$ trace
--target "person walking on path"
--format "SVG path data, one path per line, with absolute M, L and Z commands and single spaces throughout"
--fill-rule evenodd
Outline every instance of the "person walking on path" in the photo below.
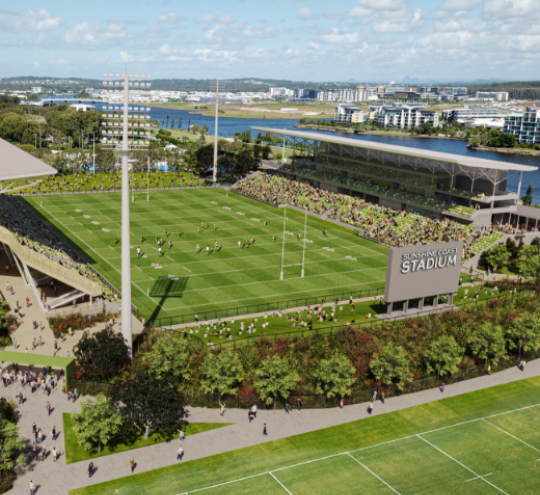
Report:
M 94 463 L 92 462 L 90 462 L 88 468 L 89 478 L 91 478 L 94 471 Z
M 526 364 L 526 362 L 523 358 L 520 363 L 520 366 L 519 366 L 522 372 L 524 372 Z
M 299 413 L 301 410 L 301 399 L 299 398 L 297 398 L 297 407 Z
M 339 407 L 341 408 L 339 409 L 343 409 L 344 404 L 344 400 L 345 399 L 341 398 Z
M 53 446 L 52 452 L 53 462 L 56 463 L 57 461 L 58 453 L 55 446 L 54 448 Z
M 220 406 L 220 416 L 222 417 L 224 416 L 225 408 L 225 404 L 220 402 L 219 404 Z
M 36 458 L 37 454 L 37 446 L 35 442 L 33 442 L 32 445 L 32 452 L 33 458 Z
M 290 406 L 288 402 L 285 405 L 285 410 L 288 415 L 290 411 Z
M 443 393 L 445 388 L 445 384 L 443 381 L 440 387 L 441 394 L 442 393 Z
M 265 422 L 264 424 L 263 429 L 263 436 L 267 436 L 268 435 L 267 431 L 267 427 Z
M 368 406 L 368 413 L 371 414 L 372 414 L 373 408 L 373 402 L 370 402 Z
M 248 412 L 248 418 L 250 424 L 253 418 L 252 412 L 250 409 Z
M 375 401 L 377 397 L 378 392 L 377 391 L 376 389 L 373 394 L 373 401 Z
M 29 485 L 30 491 L 30 495 L 35 495 L 36 487 L 32 480 L 30 480 Z
M 131 457 L 130 461 L 131 471 L 133 473 L 136 466 L 136 464 L 133 457 L 132 459 Z
M 253 404 L 253 405 L 251 409 L 252 414 L 254 419 L 256 418 L 257 412 L 257 408 L 256 404 Z
M 54 425 L 53 427 L 51 435 L 52 433 L 52 441 L 56 441 L 56 428 Z
M 177 430 L 179 433 L 179 440 L 183 440 L 185 438 L 185 434 L 184 434 L 183 430 Z
M 49 417 L 51 412 L 51 407 L 50 402 L 47 402 L 46 407 L 48 414 Z
M 184 454 L 183 447 L 181 446 L 179 446 L 177 453 L 177 460 L 182 460 Z

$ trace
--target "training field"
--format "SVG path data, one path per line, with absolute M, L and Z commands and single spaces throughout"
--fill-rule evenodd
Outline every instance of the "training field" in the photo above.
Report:
M 323 495 L 376 493 L 409 495 L 422 494 L 487 494 L 530 495 L 539 493 L 540 469 L 540 439 L 537 426 L 540 420 L 540 377 L 528 379 L 342 425 L 222 454 L 187 462 L 73 491 L 71 495 L 173 495 L 188 494 L 221 495 L 256 494 Z M 377 401 L 375 408 L 384 407 Z
M 221 189 L 199 189 L 160 192 L 151 192 L 150 201 L 146 201 L 146 193 L 136 193 L 131 206 L 131 246 L 133 302 L 146 317 L 155 316 L 163 317 L 184 314 L 202 314 L 206 311 L 311 296 L 338 294 L 385 285 L 387 248 L 354 236 L 344 228 L 308 218 L 306 242 L 304 243 L 304 214 L 288 210 L 285 226 L 284 280 L 280 280 L 284 218 L 284 211 Z M 31 205 L 63 233 L 110 282 L 120 289 L 121 271 L 121 198 L 119 193 L 37 197 L 27 199 Z M 156 236 L 163 239 L 163 256 L 159 257 Z M 305 248 L 305 277 L 300 278 L 304 244 Z M 136 256 L 139 245 L 143 254 L 141 260 Z M 247 248 L 246 241 L 252 239 L 255 243 Z M 207 256 L 206 245 L 211 248 Z M 195 252 L 198 243 L 201 251 Z M 220 248 L 215 249 L 216 240 Z M 205 224 L 208 228 L 199 230 Z

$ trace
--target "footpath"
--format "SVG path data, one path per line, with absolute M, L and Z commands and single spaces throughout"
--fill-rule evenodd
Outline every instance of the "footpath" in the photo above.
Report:
M 185 453 L 184 462 L 235 450 L 267 442 L 366 418 L 368 403 L 350 405 L 343 408 L 294 410 L 287 415 L 284 410 L 259 410 L 256 419 L 249 423 L 247 410 L 241 409 L 226 410 L 224 417 L 220 416 L 219 409 L 188 407 L 188 420 L 194 422 L 235 423 L 230 426 L 194 435 L 181 442 L 177 439 L 164 443 L 98 458 L 93 460 L 97 470 L 93 477 L 89 480 L 87 469 L 89 461 L 66 465 L 62 412 L 79 412 L 79 403 L 68 402 L 64 393 L 57 389 L 48 398 L 39 391 L 31 395 L 26 388 L 23 393 L 27 399 L 23 405 L 18 406 L 20 435 L 25 439 L 26 444 L 30 447 L 33 421 L 45 434 L 44 447 L 49 450 L 55 445 L 61 455 L 55 464 L 50 454 L 46 459 L 32 460 L 29 448 L 27 457 L 28 467 L 18 469 L 18 476 L 12 493 L 27 493 L 30 479 L 39 486 L 38 495 L 67 495 L 69 490 L 131 475 L 130 460 L 132 456 L 137 464 L 135 474 L 175 464 L 177 447 L 182 443 Z M 493 374 L 446 386 L 443 394 L 438 388 L 386 399 L 384 403 L 376 401 L 372 415 L 383 414 L 430 402 L 535 376 L 540 375 L 540 359 L 528 363 L 523 373 L 517 367 Z M 20 384 L 13 384 L 3 389 L 3 395 L 12 400 L 21 391 Z M 55 425 L 60 432 L 58 442 L 52 442 L 49 435 Z M 45 407 L 48 399 L 54 409 L 49 417 Z M 263 423 L 267 423 L 268 436 L 262 437 Z

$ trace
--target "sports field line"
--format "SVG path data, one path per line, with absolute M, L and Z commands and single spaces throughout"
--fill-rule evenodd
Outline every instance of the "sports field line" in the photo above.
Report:
M 382 482 L 384 484 L 391 490 L 398 495 L 402 495 L 400 493 L 385 481 L 361 462 L 353 456 L 348 452 L 346 454 L 348 455 L 367 471 Z
M 540 453 L 540 450 L 521 439 L 512 434 L 497 426 L 491 423 L 485 419 L 483 419 L 484 422 L 496 429 L 518 441 L 532 449 L 538 453 Z M 540 460 L 539 458 L 537 461 Z
M 223 286 L 215 286 L 197 289 L 187 290 L 179 292 L 168 292 L 167 295 L 184 294 L 195 292 L 208 291 L 212 290 L 221 289 L 226 289 L 232 287 L 244 287 L 250 285 L 263 284 L 267 284 L 275 282 L 281 282 L 283 280 L 276 279 L 274 280 L 265 280 L 250 282 L 243 284 L 238 284 L 234 283 L 229 285 Z M 370 269 L 360 270 L 356 270 L 344 272 L 339 272 L 339 275 L 353 273 L 364 272 L 369 271 L 380 270 L 380 268 L 372 268 Z M 315 275 L 305 276 L 302 278 L 313 278 L 331 275 L 335 275 L 337 273 L 325 273 Z M 283 281 L 289 280 L 288 279 L 284 279 Z M 316 289 L 319 291 L 322 289 Z M 296 277 L 290 277 L 293 278 L 298 278 Z
M 360 452 L 365 450 L 379 447 L 404 440 L 418 437 L 427 443 L 431 443 L 421 437 L 421 435 L 425 435 L 436 432 L 488 419 L 526 410 L 533 408 L 540 407 L 540 403 L 487 416 L 466 421 L 416 434 L 406 436 L 351 451 L 335 454 L 290 465 L 275 469 L 271 471 L 273 473 L 298 467 L 336 457 L 347 455 L 352 457 L 356 460 L 351 454 L 351 452 Z M 222 486 L 263 476 L 270 473 L 270 471 L 269 471 L 234 480 L 185 492 L 181 492 L 179 495 L 185 495 Z M 480 476 L 464 466 L 468 470 L 473 473 L 479 478 Z M 503 493 L 503 491 L 492 485 Z M 447 454 L 443 452 L 447 457 Z
M 488 475 L 483 475 L 485 476 L 480 475 L 456 459 L 447 453 L 424 438 L 420 434 L 415 436 L 429 445 L 434 448 L 439 452 L 447 457 L 474 475 L 476 479 L 480 479 L 494 488 L 505 495 L 509 495 L 509 494 L 494 484 L 484 478 Z
M 290 495 L 294 495 L 282 484 L 282 482 L 277 479 L 272 472 L 267 473 Z
M 275 294 L 274 296 L 283 296 L 299 294 L 305 294 L 316 291 L 319 292 L 321 291 L 320 287 L 319 289 L 314 289 L 294 292 L 284 293 Z M 249 300 L 253 300 L 255 301 L 261 299 L 265 297 L 272 297 L 272 295 L 268 296 L 252 298 L 236 299 L 234 300 L 220 301 L 220 304 L 227 303 L 231 303 Z M 383 282 L 386 280 L 374 280 L 367 282 L 353 285 L 352 287 L 357 287 L 363 285 L 375 283 L 379 282 Z M 350 284 L 347 285 L 337 286 L 327 288 L 330 290 L 336 289 L 351 288 Z M 195 306 L 191 305 L 191 307 L 195 308 L 199 308 L 205 306 L 215 304 L 215 302 L 211 303 L 199 304 Z M 179 306 L 181 307 L 169 308 L 168 307 L 167 311 L 171 311 L 179 309 L 186 309 L 186 306 Z M 218 310 L 228 308 L 215 308 Z M 275 301 L 269 301 L 272 302 L 277 302 Z
M 237 269 L 219 272 L 213 271 L 202 273 L 197 273 L 189 276 L 185 276 L 182 278 L 187 278 L 204 277 L 210 275 L 237 273 L 248 271 L 252 271 L 272 269 L 277 269 L 281 268 L 281 265 L 270 265 L 265 267 L 251 267 L 243 269 Z M 338 259 L 317 261 L 305 262 L 304 266 L 312 264 L 321 264 L 339 261 L 349 261 L 345 258 Z M 303 277 L 306 278 L 316 276 L 336 275 L 350 273 L 348 270 L 344 272 L 334 272 L 324 273 Z M 355 272 L 359 272 L 384 269 L 384 267 L 377 268 L 368 268 L 359 270 L 355 270 Z M 300 266 L 300 264 L 295 265 L 285 265 L 283 267 Z M 140 279 L 136 281 L 141 283 L 147 281 L 144 279 Z M 155 269 L 151 267 L 142 267 L 145 269 Z M 233 284 L 236 286 L 241 286 L 245 284 Z M 266 280 L 265 282 L 271 282 L 275 280 Z M 166 265 L 162 268 L 166 268 L 171 265 Z M 180 264 L 181 265 L 187 265 L 192 263 Z M 196 263 L 205 263 L 201 261 Z M 178 263 L 174 264 L 178 266 Z

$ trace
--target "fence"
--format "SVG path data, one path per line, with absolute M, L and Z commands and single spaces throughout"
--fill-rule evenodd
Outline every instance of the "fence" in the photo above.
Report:
M 300 390 L 286 398 L 278 397 L 269 404 L 264 403 L 257 394 L 244 394 L 228 395 L 206 394 L 191 390 L 184 390 L 186 404 L 193 407 L 219 408 L 219 402 L 225 403 L 227 408 L 248 408 L 255 404 L 262 409 L 275 407 L 284 408 L 286 403 L 293 407 L 297 405 L 297 398 L 301 401 L 302 408 L 313 409 L 339 407 L 340 397 L 327 398 L 326 396 L 305 394 Z M 378 397 L 399 396 L 439 387 L 443 383 L 449 385 L 486 375 L 490 372 L 485 365 L 475 365 L 463 368 L 454 375 L 430 376 L 404 384 L 400 387 L 396 384 L 387 385 L 370 388 L 366 386 L 352 391 L 350 395 L 343 398 L 345 405 L 349 405 L 368 402 L 373 396 L 374 389 L 379 391 Z M 69 379 L 69 386 L 71 390 L 77 389 L 78 394 L 91 395 L 103 394 L 107 396 L 110 390 L 110 384 L 83 380 Z M 490 363 L 492 373 L 509 369 L 519 364 L 519 359 L 531 360 L 540 358 L 540 350 L 523 354 L 519 356 L 509 356 L 494 363 Z

